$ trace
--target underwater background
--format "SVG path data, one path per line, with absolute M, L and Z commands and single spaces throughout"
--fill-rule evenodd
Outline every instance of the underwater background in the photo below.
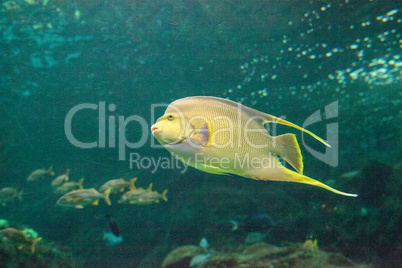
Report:
M 0 19 L 0 188 L 11 187 L 23 192 L 21 199 L 0 206 L 1 228 L 32 229 L 41 237 L 34 253 L 8 246 L 6 241 L 0 242 L 0 263 L 2 267 L 84 267 L 160 267 L 169 252 L 184 245 L 197 245 L 205 237 L 210 247 L 219 252 L 242 250 L 254 242 L 245 239 L 248 232 L 232 232 L 230 220 L 243 220 L 252 215 L 269 214 L 277 225 L 254 240 L 278 247 L 317 240 L 319 250 L 344 255 L 351 262 L 328 262 L 333 266 L 371 265 L 375 267 L 399 267 L 402 262 L 401 141 L 402 15 L 399 1 L 224 1 L 179 0 L 171 1 L 99 1 L 14 0 L 2 1 Z M 316 158 L 311 151 L 325 154 L 325 148 L 317 142 L 296 132 L 304 158 L 305 174 L 342 191 L 360 194 L 357 198 L 340 196 L 316 187 L 283 182 L 256 181 L 239 177 L 209 174 L 178 164 L 160 168 L 145 160 L 139 165 L 130 165 L 130 153 L 142 159 L 172 159 L 168 151 L 158 147 L 149 129 L 170 102 L 183 97 L 200 95 L 227 98 L 272 115 L 281 116 L 300 126 L 317 110 L 320 119 L 305 127 L 325 139 L 328 124 L 336 124 L 338 138 L 333 150 L 336 160 L 328 164 Z M 53 192 L 50 176 L 34 182 L 26 182 L 31 171 L 52 166 L 57 177 L 70 169 L 70 182 L 84 178 L 84 188 L 96 188 L 112 179 L 137 177 L 136 187 L 147 187 L 151 183 L 158 192 L 168 189 L 166 201 L 144 206 L 117 203 L 119 195 L 111 195 L 111 207 L 101 200 L 98 206 L 88 206 L 82 209 L 60 207 L 55 204 L 61 195 Z M 102 235 L 110 229 L 105 214 L 111 214 L 119 226 L 125 242 L 108 247 Z M 76 139 L 86 143 L 97 142 L 96 146 L 87 149 L 74 146 L 65 131 L 69 113 L 78 105 L 89 105 L 97 108 L 79 110 L 72 119 L 71 131 Z M 239 267 L 238 260 L 224 258 L 208 265 L 211 257 L 203 254 L 197 267 Z M 188 267 L 193 255 L 184 252 L 176 264 L 163 263 L 164 267 Z M 137 148 L 125 147 L 123 138 L 132 143 L 145 141 Z M 327 106 L 337 108 L 335 116 L 326 119 Z M 296 256 L 286 265 L 302 267 Z M 293 131 L 279 126 L 279 133 Z M 257 267 L 244 261 L 241 267 Z M 123 121 L 131 116 L 137 120 Z

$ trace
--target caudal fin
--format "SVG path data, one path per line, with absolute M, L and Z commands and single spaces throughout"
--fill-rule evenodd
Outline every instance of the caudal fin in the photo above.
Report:
M 132 179 L 131 179 L 128 187 L 129 187 L 130 190 L 135 190 L 136 189 L 135 184 L 135 183 L 137 179 L 136 177 Z
M 166 202 L 168 201 L 167 197 L 166 196 L 168 189 L 165 189 L 162 193 L 161 195 L 163 200 Z
M 48 169 L 47 171 L 49 175 L 54 176 L 55 174 L 53 170 L 53 165 L 51 165 Z
M 109 195 L 111 191 L 111 188 L 108 188 L 104 193 L 104 199 L 106 203 L 110 206 L 111 204 L 111 202 L 109 198 Z
M 21 190 L 18 194 L 17 198 L 18 198 L 21 203 L 23 200 L 23 190 Z
M 239 229 L 239 222 L 234 220 L 233 220 L 228 221 L 232 224 L 233 224 L 232 229 L 232 231 L 235 231 Z

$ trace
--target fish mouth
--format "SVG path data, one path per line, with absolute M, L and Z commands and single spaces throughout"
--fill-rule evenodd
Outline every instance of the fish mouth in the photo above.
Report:
M 155 124 L 151 126 L 151 132 L 154 133 L 155 131 L 159 131 L 157 126 Z

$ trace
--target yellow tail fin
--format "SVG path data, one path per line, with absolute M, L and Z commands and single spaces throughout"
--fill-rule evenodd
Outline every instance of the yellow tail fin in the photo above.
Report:
M 23 200 L 23 190 L 21 190 L 18 194 L 18 196 L 17 196 L 20 202 L 24 201 Z
M 168 201 L 167 197 L 166 196 L 168 189 L 167 189 L 163 191 L 161 195 L 163 200 L 166 202 Z
M 134 184 L 136 182 L 137 178 L 136 177 L 132 179 L 131 178 L 130 182 L 129 186 L 128 186 L 130 190 L 135 190 L 136 188 Z
M 111 202 L 109 198 L 109 193 L 110 195 L 111 188 L 108 188 L 104 193 L 104 199 L 106 203 L 110 206 L 111 204 Z
M 51 165 L 48 169 L 48 174 L 52 176 L 56 175 L 55 174 L 53 170 L 53 165 Z

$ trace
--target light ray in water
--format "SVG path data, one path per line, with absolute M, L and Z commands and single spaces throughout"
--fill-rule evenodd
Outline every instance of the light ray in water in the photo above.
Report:
M 255 56 L 239 66 L 240 71 L 243 76 L 240 83 L 224 92 L 225 97 L 243 102 L 250 101 L 254 104 L 269 95 L 271 89 L 286 91 L 292 95 L 300 94 L 307 100 L 315 99 L 323 89 L 328 88 L 342 93 L 349 84 L 356 83 L 366 84 L 370 90 L 378 86 L 400 83 L 402 75 L 402 61 L 401 57 L 402 41 L 401 36 L 402 14 L 393 1 L 383 2 L 340 1 L 332 3 L 324 4 L 320 2 L 311 2 L 311 10 L 306 11 L 302 17 L 288 22 L 289 31 L 283 34 L 277 50 L 271 50 L 262 54 L 264 50 L 256 45 L 251 51 Z

